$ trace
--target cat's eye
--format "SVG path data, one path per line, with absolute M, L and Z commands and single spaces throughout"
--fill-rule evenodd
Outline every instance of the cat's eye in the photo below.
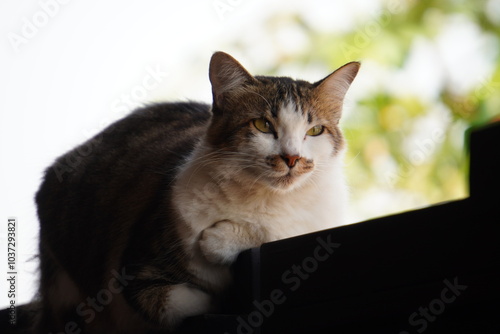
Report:
M 322 134 L 324 130 L 324 126 L 320 125 L 317 125 L 309 129 L 306 133 L 306 135 L 311 136 L 317 136 Z
M 269 121 L 263 118 L 258 118 L 253 120 L 253 125 L 260 131 L 264 133 L 272 133 L 273 131 L 272 125 L 271 125 Z

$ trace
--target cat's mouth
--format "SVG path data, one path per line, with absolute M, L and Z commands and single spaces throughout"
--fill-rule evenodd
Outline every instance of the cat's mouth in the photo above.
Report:
M 295 188 L 305 180 L 307 172 L 298 172 L 294 169 L 290 169 L 286 174 L 272 177 L 271 181 L 273 188 L 284 190 L 290 190 Z
M 314 168 L 314 163 L 311 159 L 299 158 L 293 166 L 289 166 L 279 155 L 275 155 L 267 157 L 266 161 L 268 168 L 270 168 L 266 178 L 271 187 L 278 190 L 283 190 L 287 191 L 295 188 L 307 178 L 307 174 L 310 174 Z

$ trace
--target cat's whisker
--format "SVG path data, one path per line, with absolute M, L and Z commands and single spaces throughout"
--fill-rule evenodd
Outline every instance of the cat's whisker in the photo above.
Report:
M 196 163 L 198 160 L 202 160 L 204 158 L 202 157 L 194 157 L 190 160 L 192 164 Z M 168 185 L 170 185 L 172 184 L 178 179 L 179 175 L 177 174 L 170 181 Z M 193 176 L 197 171 L 198 169 L 197 169 L 193 172 Z M 190 184 L 191 178 L 188 180 L 188 184 Z M 210 153 L 206 155 L 209 155 L 213 153 Z M 178 168 L 177 166 L 176 168 Z
M 321 190 L 321 186 L 318 182 L 318 181 L 311 177 L 312 178 L 308 178 L 307 182 L 308 182 L 314 186 L 316 190 L 317 189 L 319 191 Z
M 254 91 L 248 91 L 248 92 L 256 95 L 262 98 L 267 104 L 270 109 L 272 108 L 272 106 L 270 102 L 262 95 Z
M 192 164 L 196 166 L 195 170 L 192 172 L 191 176 L 188 181 L 188 184 L 192 183 L 191 182 L 192 177 L 198 173 L 201 168 L 205 168 L 211 164 L 221 163 L 218 161 L 213 157 L 218 157 L 218 155 L 224 150 L 222 149 L 218 149 L 220 150 L 213 151 L 209 153 L 202 155 L 199 157 L 192 160 Z
M 260 180 L 262 178 L 265 176 L 266 176 L 267 172 L 263 171 L 265 172 L 260 173 L 260 175 L 256 178 L 255 179 L 249 187 L 248 192 L 249 195 L 253 189 L 253 188 Z

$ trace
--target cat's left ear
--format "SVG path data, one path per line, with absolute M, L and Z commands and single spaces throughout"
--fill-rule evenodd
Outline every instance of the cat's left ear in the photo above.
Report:
M 317 99 L 323 103 L 328 104 L 333 107 L 341 107 L 345 96 L 351 84 L 359 71 L 360 66 L 360 62 L 350 62 L 341 67 L 319 82 L 315 83 L 317 96 Z
M 209 76 L 212 86 L 213 99 L 215 104 L 220 106 L 223 104 L 224 98 L 231 94 L 235 94 L 244 89 L 245 84 L 249 83 L 255 80 L 239 62 L 228 54 L 223 52 L 217 52 L 213 54 L 210 62 L 209 71 Z

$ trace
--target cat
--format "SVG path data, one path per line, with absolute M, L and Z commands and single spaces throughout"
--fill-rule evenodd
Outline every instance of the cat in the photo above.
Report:
M 339 126 L 344 97 L 360 66 L 357 62 L 348 63 L 315 84 L 286 77 L 253 76 L 236 60 L 224 52 L 215 52 L 211 58 L 209 72 L 213 98 L 212 105 L 192 102 L 160 103 L 138 109 L 56 161 L 46 172 L 36 198 L 40 223 L 40 300 L 42 311 L 37 327 L 38 333 L 118 333 L 173 332 L 186 317 L 217 311 L 218 298 L 231 282 L 230 266 L 241 251 L 269 242 L 342 224 L 347 200 L 347 190 L 342 171 L 342 158 L 346 145 Z

